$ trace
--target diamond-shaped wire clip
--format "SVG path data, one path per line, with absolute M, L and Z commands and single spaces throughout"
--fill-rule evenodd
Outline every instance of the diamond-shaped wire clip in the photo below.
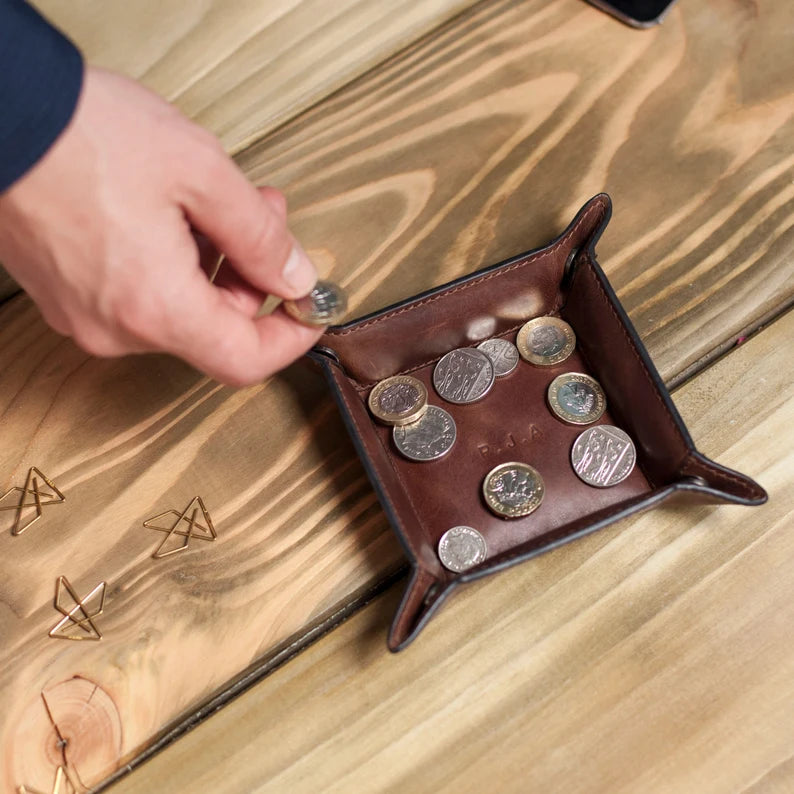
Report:
M 144 521 L 142 526 L 168 533 L 152 555 L 153 558 L 162 558 L 183 551 L 188 548 L 191 538 L 213 542 L 217 535 L 210 516 L 201 498 L 196 495 L 181 513 L 175 510 L 168 510 Z M 166 526 L 153 524 L 168 515 L 175 516 L 175 520 Z M 199 523 L 196 519 L 200 510 L 205 524 Z M 174 543 L 173 538 L 182 538 Z M 190 511 L 190 518 L 186 517 Z M 181 524 L 187 525 L 185 529 Z
M 103 637 L 93 620 L 103 612 L 105 602 L 106 582 L 102 582 L 98 585 L 81 600 L 65 576 L 59 576 L 56 585 L 56 592 L 54 606 L 64 617 L 49 631 L 49 637 L 79 641 L 84 640 L 99 640 Z M 74 604 L 68 608 L 62 604 L 65 599 L 64 590 Z M 82 633 L 75 633 L 76 628 L 80 629 Z
M 16 510 L 16 515 L 10 533 L 15 536 L 21 534 L 42 516 L 44 506 L 63 503 L 65 498 L 61 491 L 37 467 L 31 467 L 28 472 L 24 487 L 14 486 L 0 496 L 0 510 Z M 19 493 L 18 501 L 14 504 L 4 504 L 13 493 Z M 30 510 L 31 508 L 35 510 L 35 514 L 23 523 L 23 512 Z M 41 487 L 40 480 L 49 488 L 49 492 Z

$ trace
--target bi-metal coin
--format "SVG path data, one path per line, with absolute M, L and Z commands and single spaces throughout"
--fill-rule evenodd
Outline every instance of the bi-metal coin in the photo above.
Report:
M 446 411 L 436 406 L 429 405 L 421 419 L 405 426 L 395 426 L 392 431 L 394 443 L 402 455 L 411 460 L 423 462 L 440 458 L 449 452 L 456 440 L 456 427 L 453 417 Z
M 477 345 L 477 349 L 483 352 L 491 359 L 496 377 L 503 377 L 510 374 L 516 369 L 519 359 L 519 354 L 515 345 L 510 341 L 498 338 L 492 338 L 484 341 Z
M 564 373 L 553 380 L 549 386 L 547 395 L 549 406 L 556 416 L 567 423 L 579 425 L 590 424 L 598 420 L 604 412 L 606 407 L 606 400 L 603 390 L 596 380 L 586 374 L 576 373 Z
M 576 338 L 573 330 L 569 324 L 558 318 L 550 316 L 545 316 L 532 319 L 523 325 L 518 332 L 516 343 L 519 352 L 522 358 L 531 363 L 538 366 L 553 366 L 566 360 L 574 350 L 576 342 Z
M 433 385 L 440 396 L 449 402 L 460 404 L 472 403 L 484 397 L 490 390 L 493 385 L 495 377 L 494 367 L 489 356 L 475 348 L 461 348 L 452 351 L 443 356 L 436 365 L 433 374 Z
M 496 466 L 487 474 L 483 483 L 483 493 L 487 506 L 496 514 L 504 518 L 515 518 L 528 515 L 539 507 L 543 499 L 545 489 L 543 480 L 539 472 L 530 465 L 520 462 L 510 462 Z
M 487 547 L 484 537 L 476 530 L 467 526 L 456 526 L 446 531 L 439 541 L 438 546 L 439 559 L 448 570 L 458 573 L 463 572 L 485 560 L 487 553 Z
M 337 323 L 345 314 L 347 310 L 347 297 L 342 288 L 330 281 L 317 281 L 310 294 L 298 299 L 284 301 L 283 305 L 286 312 L 294 319 L 304 324 L 314 326 L 325 326 Z
M 579 435 L 572 447 L 571 460 L 574 471 L 584 482 L 592 486 L 602 488 L 614 486 L 623 481 L 631 474 L 636 462 L 636 450 L 630 437 L 622 429 L 609 425 L 600 425 L 586 430 Z
M 368 397 L 368 405 L 373 415 L 384 424 L 396 426 L 403 426 L 419 420 L 424 414 L 427 408 L 427 390 L 422 382 L 412 376 L 393 376 L 381 381 L 374 386 Z

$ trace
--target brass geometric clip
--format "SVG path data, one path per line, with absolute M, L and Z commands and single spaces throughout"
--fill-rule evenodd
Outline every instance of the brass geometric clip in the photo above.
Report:
M 56 585 L 56 592 L 54 606 L 64 617 L 49 631 L 49 637 L 79 641 L 86 640 L 100 640 L 102 636 L 93 620 L 103 612 L 105 600 L 106 582 L 102 582 L 98 585 L 84 598 L 80 599 L 65 576 L 59 576 Z M 68 609 L 63 606 L 62 602 L 64 589 L 75 604 Z M 68 633 L 75 627 L 79 628 L 84 634 L 74 634 Z M 92 602 L 96 602 L 98 596 L 99 604 L 92 608 Z
M 24 487 L 12 487 L 0 496 L 0 510 L 16 510 L 16 516 L 10 533 L 15 536 L 21 534 L 42 516 L 42 506 L 64 503 L 65 498 L 59 489 L 36 466 L 29 469 Z M 3 501 L 14 492 L 19 492 L 20 496 L 17 504 L 3 505 Z M 35 508 L 35 514 L 23 524 L 22 519 L 23 510 L 28 508 Z M 40 489 L 39 478 L 48 486 L 51 492 Z M 33 501 L 26 501 L 27 496 L 32 496 Z
M 188 548 L 191 538 L 209 541 L 215 541 L 217 535 L 210 516 L 201 498 L 196 495 L 181 513 L 175 510 L 169 510 L 150 518 L 143 522 L 144 527 L 168 533 L 152 555 L 153 558 L 162 558 L 182 551 Z M 166 526 L 159 525 L 152 523 L 170 515 L 176 517 L 174 521 Z M 201 524 L 196 520 L 199 510 L 201 511 L 205 524 Z M 182 539 L 176 546 L 171 539 L 176 537 Z M 187 526 L 186 529 L 179 526 L 184 522 Z M 186 515 L 192 510 L 190 518 Z
M 70 779 L 66 770 L 63 766 L 59 766 L 56 771 L 52 789 L 50 794 L 74 794 L 77 790 L 75 786 Z M 20 785 L 17 790 L 18 794 L 43 794 L 43 793 L 28 787 L 24 785 Z

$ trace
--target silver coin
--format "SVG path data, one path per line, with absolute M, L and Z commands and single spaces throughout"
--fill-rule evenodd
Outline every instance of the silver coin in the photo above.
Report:
M 444 533 L 438 544 L 438 556 L 445 568 L 457 573 L 462 572 L 484 561 L 487 554 L 487 547 L 484 537 L 476 530 L 467 526 L 456 526 Z
M 493 365 L 496 377 L 502 377 L 511 373 L 516 369 L 519 359 L 519 353 L 517 347 L 510 341 L 498 338 L 492 338 L 484 341 L 477 345 L 477 349 L 483 352 L 490 358 Z
M 453 418 L 448 412 L 441 408 L 429 405 L 421 419 L 410 424 L 393 428 L 392 435 L 397 449 L 406 457 L 415 461 L 429 461 L 437 459 L 448 453 L 456 441 L 456 426 Z
M 284 301 L 283 305 L 286 312 L 292 317 L 302 323 L 317 326 L 324 326 L 336 323 L 344 316 L 347 310 L 347 297 L 343 289 L 330 281 L 317 281 L 315 286 L 309 294 L 299 299 Z
M 458 404 L 470 403 L 480 399 L 488 393 L 493 385 L 495 377 L 494 367 L 489 357 L 481 351 L 474 348 L 459 348 L 448 353 L 439 360 L 433 372 L 433 384 L 440 396 L 447 401 Z
M 587 484 L 602 488 L 614 486 L 627 478 L 633 470 L 636 462 L 636 451 L 632 440 L 622 429 L 609 425 L 599 425 L 586 430 L 578 436 L 571 450 L 571 460 L 574 471 Z

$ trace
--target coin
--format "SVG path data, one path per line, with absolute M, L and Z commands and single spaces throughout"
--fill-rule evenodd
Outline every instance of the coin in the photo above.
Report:
M 571 453 L 571 460 L 574 471 L 587 484 L 602 488 L 614 486 L 627 478 L 634 468 L 636 460 L 636 451 L 632 440 L 622 429 L 609 425 L 601 425 L 587 429 L 581 433 L 574 443 Z
M 393 438 L 398 450 L 406 457 L 415 461 L 428 461 L 437 459 L 449 452 L 456 440 L 456 426 L 453 418 L 446 410 L 429 404 L 424 415 L 417 421 L 404 426 L 395 426 L 392 432 Z
M 519 359 L 518 351 L 515 345 L 507 340 L 496 338 L 486 340 L 477 345 L 477 349 L 483 352 L 491 359 L 496 377 L 502 377 L 511 373 L 516 369 Z
M 537 470 L 527 464 L 520 462 L 508 462 L 495 467 L 487 474 L 483 483 L 483 493 L 487 506 L 500 517 L 513 518 L 527 515 L 537 509 L 542 502 L 545 490 L 543 479 Z
M 526 323 L 519 329 L 516 342 L 517 347 L 522 358 L 537 366 L 553 366 L 566 360 L 574 350 L 576 342 L 576 338 L 573 330 L 569 324 L 558 318 L 551 316 L 545 316 L 532 319 Z
M 456 526 L 446 531 L 439 541 L 438 546 L 438 554 L 442 563 L 447 569 L 457 573 L 462 572 L 480 563 L 485 559 L 487 552 L 487 547 L 484 537 L 476 530 L 467 526 Z
M 394 376 L 378 382 L 371 391 L 368 398 L 368 405 L 373 415 L 383 423 L 396 426 L 407 425 L 420 419 L 427 409 L 427 390 L 423 383 L 417 379 L 410 376 Z
M 309 294 L 299 299 L 284 301 L 283 306 L 287 313 L 294 319 L 306 325 L 319 326 L 326 326 L 338 322 L 345 314 L 347 310 L 347 297 L 343 289 L 334 283 L 322 280 L 317 282 Z
M 589 424 L 599 419 L 606 408 L 606 399 L 602 389 L 596 380 L 586 374 L 576 373 L 565 373 L 553 379 L 548 389 L 548 400 L 551 410 L 563 421 L 573 424 Z
M 490 391 L 495 379 L 494 367 L 489 357 L 481 351 L 474 348 L 459 348 L 444 355 L 436 365 L 433 374 L 433 383 L 439 395 L 447 401 L 458 404 L 470 403 L 482 398 Z

